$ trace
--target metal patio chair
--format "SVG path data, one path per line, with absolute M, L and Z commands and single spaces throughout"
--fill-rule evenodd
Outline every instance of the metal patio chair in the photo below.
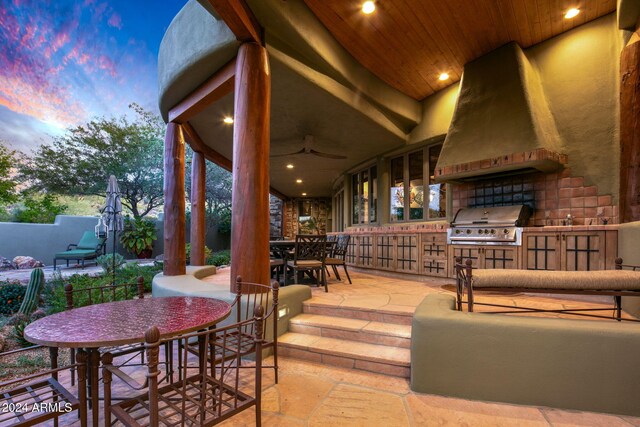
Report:
M 292 271 L 294 277 L 299 273 L 317 273 L 316 282 L 319 287 L 322 283 L 325 288 L 325 292 L 328 292 L 327 283 L 325 273 L 326 241 L 326 235 L 296 235 L 295 244 L 294 259 L 287 262 L 287 269 Z M 285 282 L 287 282 L 287 277 L 285 274 Z
M 341 281 L 338 271 L 337 267 L 342 266 L 350 284 L 352 283 L 347 269 L 346 260 L 346 255 L 350 239 L 350 235 L 340 235 L 337 239 L 337 243 L 333 246 L 332 250 L 331 255 L 326 257 L 325 262 L 326 267 L 332 267 L 337 279 Z

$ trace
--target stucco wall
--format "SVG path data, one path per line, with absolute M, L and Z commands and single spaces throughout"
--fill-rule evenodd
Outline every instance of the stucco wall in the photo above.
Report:
M 615 13 L 606 16 L 549 40 L 525 51 L 533 65 L 538 69 L 551 112 L 554 117 L 561 138 L 562 150 L 568 155 L 569 163 L 573 175 L 585 177 L 585 185 L 597 185 L 599 194 L 613 194 L 614 202 L 618 199 L 619 169 L 619 58 L 623 40 L 617 28 Z
M 58 215 L 54 224 L 0 223 L 0 256 L 11 259 L 17 256 L 31 256 L 48 265 L 53 264 L 53 255 L 58 252 L 65 251 L 68 244 L 77 243 L 85 231 L 93 232 L 98 220 L 97 217 L 81 216 L 72 216 Z M 111 240 L 110 238 L 108 247 L 111 248 Z

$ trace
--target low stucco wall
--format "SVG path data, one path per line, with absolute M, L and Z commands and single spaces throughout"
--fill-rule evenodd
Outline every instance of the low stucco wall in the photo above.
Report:
M 414 391 L 462 398 L 554 407 L 640 416 L 640 371 L 637 360 L 640 349 L 640 324 L 564 319 L 522 317 L 460 312 L 454 309 L 455 297 L 447 295 L 428 295 L 418 307 L 413 317 L 411 353 L 411 387 Z
M 636 265 L 640 266 L 640 253 L 638 241 L 640 243 L 640 222 L 633 222 L 619 225 L 618 232 L 618 256 L 623 259 L 624 264 L 631 265 Z M 640 318 L 640 297 L 624 297 L 622 306 L 624 310 L 633 315 Z
M 55 253 L 65 251 L 68 245 L 79 241 L 85 231 L 93 232 L 98 221 L 98 217 L 57 215 L 54 224 L 40 224 L 5 222 L 0 222 L 0 255 L 11 260 L 16 256 L 31 256 L 47 265 L 53 264 L 53 257 Z M 111 249 L 111 238 L 108 243 Z
M 233 302 L 235 294 L 231 293 L 228 284 L 214 284 L 200 279 L 216 273 L 215 267 L 195 267 L 187 266 L 187 275 L 173 276 L 165 276 L 161 273 L 155 276 L 152 282 L 152 293 L 154 297 L 181 296 L 194 296 L 220 299 L 229 303 Z M 311 291 L 308 286 L 300 285 L 290 285 L 279 289 L 279 304 L 278 335 L 281 335 L 288 331 L 289 319 L 301 313 L 303 301 L 311 298 Z M 235 312 L 233 312 L 223 324 L 231 323 L 235 317 Z M 268 340 L 272 335 L 272 327 L 268 323 L 267 336 Z

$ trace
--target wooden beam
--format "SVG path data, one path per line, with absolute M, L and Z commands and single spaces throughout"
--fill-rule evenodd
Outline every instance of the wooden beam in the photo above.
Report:
M 193 127 L 188 121 L 182 125 L 185 135 L 187 141 L 193 150 L 194 151 L 203 153 L 206 159 L 216 164 L 226 170 L 230 172 L 232 171 L 232 162 L 217 151 L 205 144 Z M 287 200 L 289 197 L 275 188 L 270 186 L 270 193 L 283 200 Z
M 619 197 L 620 203 L 619 214 L 621 223 L 640 220 L 640 122 L 639 118 L 640 104 L 640 37 L 638 33 L 634 33 L 628 44 L 623 50 L 621 54 L 620 70 L 621 74 L 620 97 L 620 143 L 621 147 L 620 162 L 620 192 Z
M 226 95 L 234 90 L 235 65 L 236 59 L 234 58 L 226 64 L 213 75 L 176 105 L 169 110 L 168 117 L 170 122 L 180 123 L 184 123 L 209 106 Z
M 186 135 L 188 142 L 193 150 L 193 151 L 202 153 L 206 159 L 214 163 L 228 171 L 232 172 L 232 162 L 227 158 L 209 146 L 205 144 L 191 124 L 187 122 L 182 125 Z
M 166 131 L 164 153 L 164 275 L 169 276 L 186 274 L 186 258 L 185 247 L 186 243 L 185 186 L 184 182 L 185 170 L 185 145 L 181 125 L 174 123 L 168 123 Z
M 263 45 L 263 30 L 255 16 L 244 0 L 208 0 L 209 3 L 234 34 L 239 41 L 244 42 L 251 42 Z
M 245 43 L 240 46 L 237 63 L 233 151 L 232 223 L 231 238 L 231 291 L 235 290 L 235 279 L 239 274 L 245 282 L 268 284 L 270 280 L 269 240 L 270 220 L 269 197 L 269 159 L 271 87 L 268 55 L 265 48 L 255 43 Z
M 191 266 L 204 266 L 206 261 L 205 256 L 205 248 L 206 226 L 205 215 L 206 169 L 205 158 L 203 154 L 199 152 L 194 152 L 192 157 L 191 172 L 191 198 L 190 196 L 191 205 L 190 242 L 191 246 L 190 259 Z

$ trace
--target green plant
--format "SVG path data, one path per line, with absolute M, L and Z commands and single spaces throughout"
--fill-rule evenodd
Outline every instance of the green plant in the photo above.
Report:
M 19 314 L 29 315 L 37 308 L 45 282 L 45 278 L 43 270 L 40 268 L 36 268 L 32 270 L 27 288 L 21 305 L 19 309 Z
M 33 345 L 33 344 L 26 340 L 24 336 L 24 331 L 26 327 L 29 323 L 28 321 L 24 321 L 18 323 L 14 325 L 11 334 L 12 338 L 17 342 L 19 346 L 23 347 L 27 347 Z
M 152 250 L 153 242 L 157 239 L 155 225 L 153 221 L 140 218 L 132 219 L 126 217 L 124 230 L 121 234 L 120 241 L 125 249 L 129 252 L 138 255 L 144 251 Z
M 220 266 L 223 265 L 229 265 L 231 261 L 231 254 L 229 250 L 223 250 L 225 251 L 214 252 L 211 256 L 207 258 L 207 264 L 210 265 Z
M 54 223 L 56 216 L 65 212 L 67 206 L 59 203 L 56 196 L 50 194 L 46 194 L 42 197 L 36 196 L 30 193 L 23 193 L 23 208 L 19 208 L 14 212 L 15 220 L 16 222 L 27 223 Z
M 114 255 L 112 254 L 100 255 L 96 260 L 97 264 L 101 266 L 105 274 L 110 275 L 113 273 L 114 263 Z M 123 256 L 116 253 L 115 256 L 115 269 L 119 270 L 126 262 Z
M 0 315 L 12 315 L 18 311 L 22 303 L 25 293 L 25 287 L 19 283 L 13 282 L 4 282 L 4 284 L 0 283 Z
M 192 244 L 188 243 L 186 245 L 186 256 L 187 262 L 189 262 L 191 253 L 191 245 Z M 209 259 L 212 255 L 213 253 L 211 249 L 205 246 L 205 260 Z

